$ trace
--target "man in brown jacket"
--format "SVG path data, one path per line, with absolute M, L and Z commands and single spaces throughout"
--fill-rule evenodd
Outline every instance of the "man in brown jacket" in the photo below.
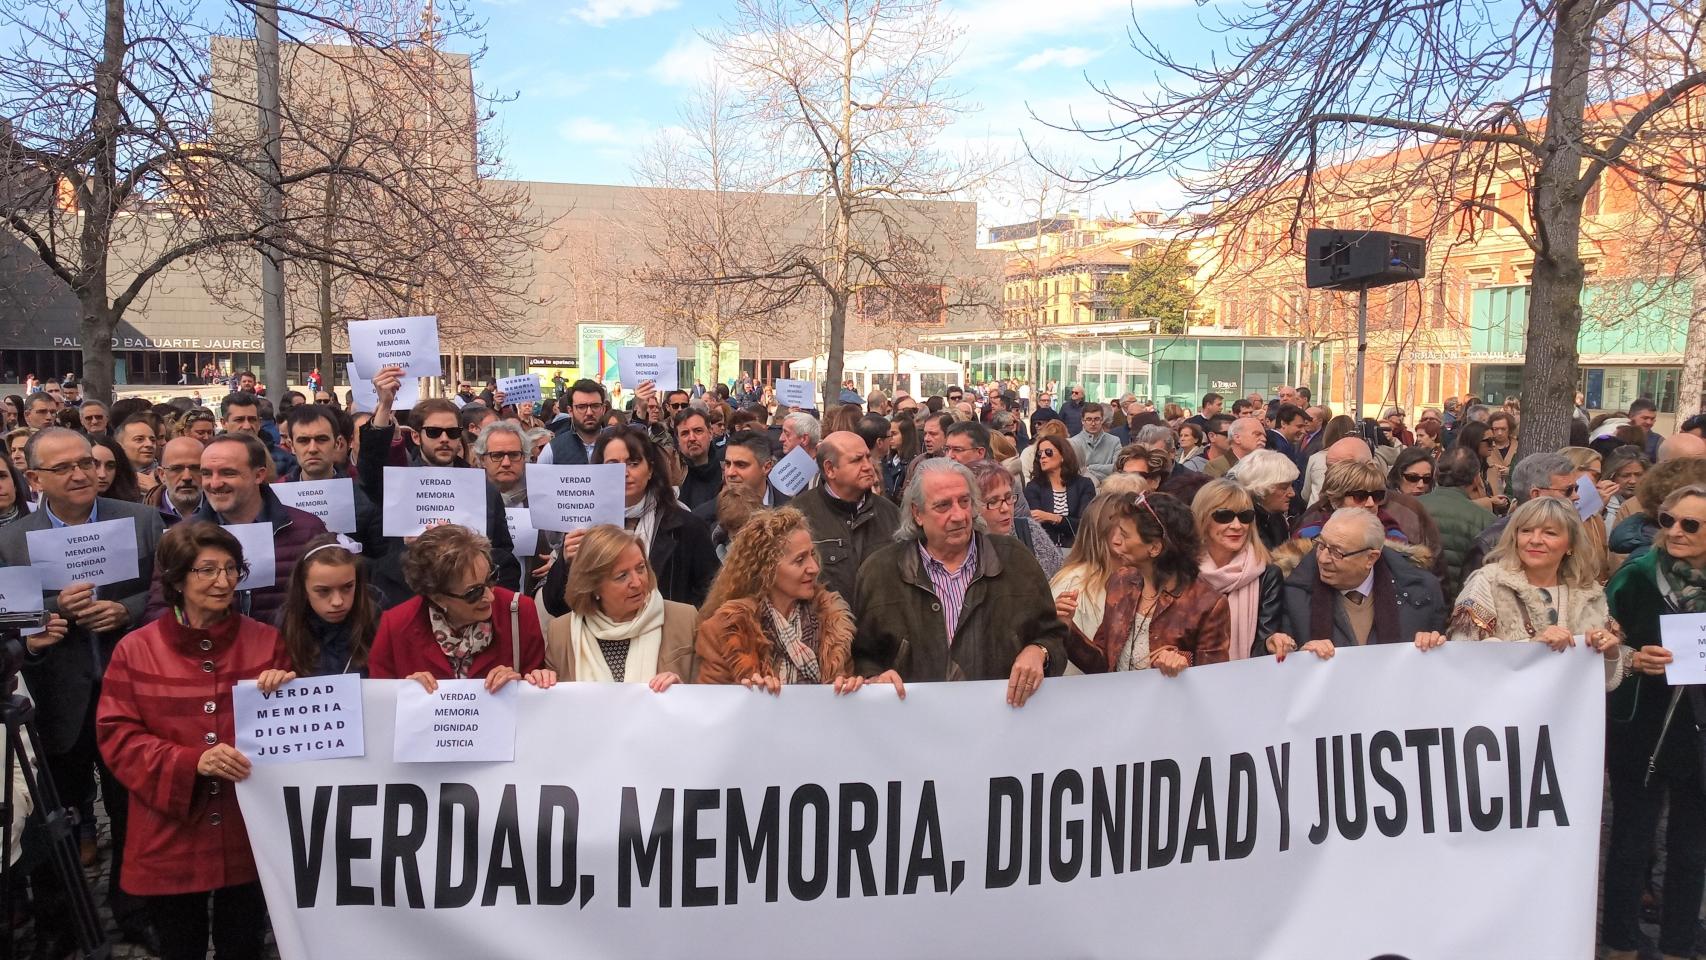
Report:
M 1044 676 L 1058 676 L 1065 668 L 1065 624 L 1058 618 L 1047 579 L 1031 552 L 1018 539 L 982 532 L 980 488 L 968 468 L 944 458 L 924 462 L 908 487 L 901 506 L 901 527 L 893 544 L 869 556 L 861 566 L 856 587 L 854 656 L 859 672 L 870 677 L 893 668 L 906 681 L 981 680 L 1008 679 L 1007 702 L 1020 707 L 1038 689 Z

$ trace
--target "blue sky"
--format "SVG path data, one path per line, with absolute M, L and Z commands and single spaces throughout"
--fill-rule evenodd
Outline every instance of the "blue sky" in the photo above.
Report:
M 733 5 L 706 0 L 479 0 L 474 11 L 487 19 L 487 52 L 476 79 L 487 91 L 515 97 L 499 106 L 498 122 L 510 175 L 529 180 L 630 184 L 635 154 L 658 129 L 676 122 L 679 101 L 702 73 L 712 54 L 698 35 L 719 25 Z M 1134 12 L 1144 29 L 1170 45 L 1199 46 L 1207 39 L 1196 18 L 1207 10 L 1185 0 L 946 0 L 946 7 L 963 25 L 962 51 L 953 82 L 979 109 L 959 121 L 951 138 L 1003 152 L 1017 151 L 1021 134 L 1084 161 L 1108 154 L 1109 148 L 1074 134 L 1053 133 L 1031 117 L 1029 111 L 1064 122 L 1070 111 L 1089 117 L 1106 117 L 1106 108 L 1089 81 L 1106 82 L 1123 92 L 1134 92 L 1156 81 L 1148 65 L 1131 50 L 1126 34 Z M 1105 187 L 1079 207 L 1100 212 L 1164 205 L 1173 195 L 1166 182 Z M 987 202 L 982 214 L 986 222 L 1001 222 L 1010 212 Z

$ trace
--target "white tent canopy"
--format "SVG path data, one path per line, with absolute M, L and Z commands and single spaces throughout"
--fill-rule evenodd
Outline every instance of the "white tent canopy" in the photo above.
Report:
M 958 363 L 915 350 L 905 349 L 898 351 L 898 370 L 896 351 L 877 349 L 844 353 L 844 378 L 853 380 L 861 394 L 867 394 L 874 386 L 883 387 L 890 383 L 898 383 L 900 388 L 916 398 L 924 395 L 925 380 L 959 383 L 965 374 Z M 814 372 L 820 380 L 827 370 L 828 362 L 827 354 L 792 362 L 789 367 L 792 378 L 812 380 Z M 883 382 L 874 384 L 872 379 L 879 377 Z

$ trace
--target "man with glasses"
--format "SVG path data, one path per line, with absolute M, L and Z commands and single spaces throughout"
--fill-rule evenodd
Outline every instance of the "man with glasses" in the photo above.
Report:
M 458 383 L 456 398 L 461 401 L 460 406 L 475 402 L 477 398 L 470 381 L 463 380 Z
M 1105 411 L 1100 403 L 1091 403 L 1080 406 L 1079 419 L 1084 430 L 1070 437 L 1070 441 L 1078 458 L 1081 472 L 1098 484 L 1111 474 L 1121 446 L 1119 439 L 1105 430 Z M 1075 396 L 1080 396 L 1082 391 L 1075 391 Z
M 338 405 L 335 396 L 329 391 L 325 389 L 317 389 L 314 394 L 314 403 L 318 405 L 335 407 Z
M 464 467 L 461 412 L 450 399 L 440 397 L 424 400 L 410 412 L 416 423 L 418 449 L 410 458 L 410 467 Z M 521 572 L 506 518 L 504 498 L 488 478 L 486 485 L 486 524 L 483 532 L 491 544 L 491 564 L 500 585 L 512 590 L 520 588 Z M 402 382 L 402 367 L 388 364 L 372 379 L 377 399 L 371 420 L 361 429 L 361 446 L 373 452 L 390 450 L 396 428 L 392 406 Z M 402 560 L 406 545 L 402 538 L 384 537 L 383 556 L 370 566 L 374 584 L 382 594 L 382 605 L 387 609 L 405 602 L 415 596 L 402 573 Z M 370 501 L 383 505 L 386 462 L 384 456 L 365 456 L 357 458 L 358 486 Z
M 572 420 L 572 428 L 559 432 L 537 461 L 546 464 L 583 465 L 590 463 L 592 450 L 602 426 L 602 421 L 609 409 L 609 397 L 601 383 L 589 379 L 581 379 L 573 383 L 569 389 L 568 411 Z
M 688 391 L 679 388 L 665 393 L 663 399 L 664 410 L 666 417 L 672 418 L 677 414 L 687 409 L 691 402 L 691 397 Z
M 94 805 L 97 770 L 113 839 L 109 903 L 125 939 L 143 942 L 151 938 L 141 899 L 122 892 L 121 878 L 128 809 L 127 792 L 104 766 L 95 745 L 94 719 L 105 663 L 122 635 L 142 624 L 157 546 L 164 530 L 159 513 L 145 505 L 98 497 L 90 441 L 75 431 L 51 426 L 34 435 L 25 446 L 28 480 L 39 496 L 39 507 L 0 530 L 0 565 L 28 567 L 31 562 L 27 533 L 129 518 L 138 558 L 137 578 L 98 586 L 83 581 L 43 593 L 44 608 L 70 622 L 66 634 L 56 641 L 51 633 L 29 638 L 22 673 L 37 707 L 37 724 L 48 770 L 52 772 L 63 806 L 79 809 Z M 69 917 L 67 910 L 38 904 L 38 938 L 64 947 L 67 930 L 52 931 L 52 922 Z M 57 890 L 58 882 L 49 872 L 37 892 Z M 63 956 L 69 948 L 39 955 Z
M 182 436 L 168 441 L 162 450 L 161 463 L 162 485 L 143 501 L 157 509 L 164 524 L 169 527 L 185 517 L 193 515 L 201 504 L 200 459 L 204 444 L 194 437 Z
M 1085 392 L 1081 386 L 1071 386 L 1068 392 L 1069 399 L 1060 407 L 1060 419 L 1065 423 L 1069 437 L 1077 435 L 1083 430 L 1082 418 L 1086 407 Z
M 1554 497 L 1575 503 L 1579 498 L 1579 492 L 1574 482 L 1575 467 L 1569 458 L 1559 453 L 1533 454 L 1517 464 L 1511 475 L 1511 485 L 1515 503 L 1520 504 L 1539 497 Z M 1509 521 L 1513 510 L 1498 518 L 1479 535 L 1464 561 L 1463 570 L 1464 578 L 1482 566 L 1487 555 L 1493 550 Z
M 525 479 L 525 467 L 528 461 L 526 450 L 528 445 L 525 431 L 514 421 L 492 420 L 482 428 L 473 445 L 476 461 L 484 470 L 488 479 L 497 489 L 506 508 L 527 506 L 527 489 Z
M 966 466 L 989 458 L 990 432 L 987 427 L 974 421 L 954 422 L 946 431 L 943 452 L 946 457 Z
M 264 623 L 275 623 L 288 591 L 290 576 L 310 540 L 327 531 L 318 516 L 282 504 L 268 486 L 268 456 L 264 444 L 253 435 L 235 433 L 218 436 L 201 451 L 200 469 L 203 503 L 185 520 L 203 520 L 224 525 L 269 523 L 273 529 L 275 572 L 274 584 L 239 591 L 236 610 Z M 170 613 L 158 576 L 154 578 L 144 623 Z
M 37 392 L 29 395 L 25 411 L 25 425 L 35 430 L 42 430 L 54 424 L 61 407 L 60 401 L 44 392 Z
M 1385 532 L 1374 513 L 1354 506 L 1336 510 L 1323 526 L 1310 554 L 1304 556 L 1284 583 L 1285 637 L 1317 653 L 1323 640 L 1333 647 L 1409 643 L 1430 647 L 1442 641 L 1448 610 L 1438 579 L 1407 556 L 1385 545 Z M 1283 648 L 1267 652 L 1283 656 L 1293 649 L 1282 639 Z
M 1052 395 L 1047 389 L 1038 392 L 1035 399 L 1036 404 L 1030 416 L 1030 435 L 1036 435 L 1042 423 L 1052 420 L 1062 420 L 1061 415 L 1052 406 Z
M 79 419 L 84 433 L 91 437 L 106 434 L 109 428 L 109 412 L 107 406 L 98 400 L 90 399 L 84 401 L 79 408 Z

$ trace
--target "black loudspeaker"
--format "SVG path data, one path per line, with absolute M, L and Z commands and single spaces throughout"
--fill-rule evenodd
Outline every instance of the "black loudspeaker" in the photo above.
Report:
M 1348 290 L 1362 289 L 1421 279 L 1425 271 L 1426 245 L 1422 239 L 1386 232 L 1313 229 L 1308 231 L 1305 265 L 1306 287 Z

